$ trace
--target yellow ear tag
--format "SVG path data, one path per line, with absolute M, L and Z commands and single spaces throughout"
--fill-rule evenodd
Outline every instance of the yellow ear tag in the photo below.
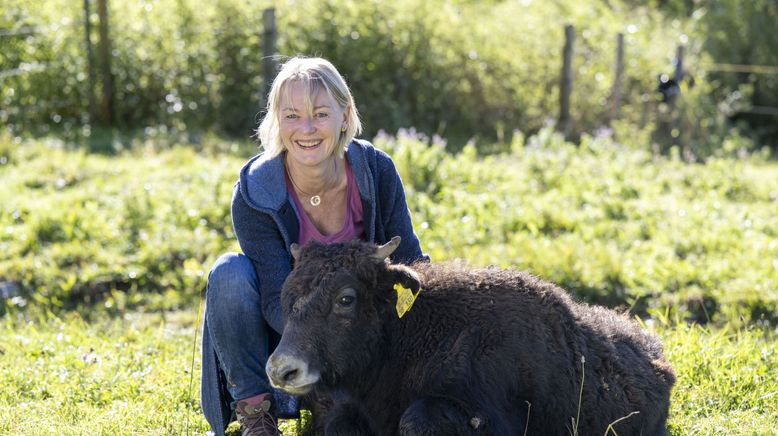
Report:
M 396 310 L 399 318 L 402 318 L 404 314 L 408 312 L 411 308 L 420 292 L 420 290 L 415 294 L 409 289 L 405 287 L 401 283 L 397 283 L 393 286 L 397 293 L 397 297 Z

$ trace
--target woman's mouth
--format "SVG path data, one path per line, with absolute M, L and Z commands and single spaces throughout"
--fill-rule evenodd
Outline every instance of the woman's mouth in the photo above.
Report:
M 297 140 L 294 142 L 298 145 L 297 146 L 303 149 L 311 149 L 315 148 L 321 144 L 322 140 L 318 139 L 320 140 Z

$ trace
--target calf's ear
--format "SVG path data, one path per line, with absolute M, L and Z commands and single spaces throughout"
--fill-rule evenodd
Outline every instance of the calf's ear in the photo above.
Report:
M 419 291 L 420 287 L 420 280 L 417 274 L 410 268 L 404 265 L 387 265 L 387 272 L 388 276 L 387 281 L 389 281 L 393 284 L 401 284 L 402 286 L 411 290 L 415 293 Z

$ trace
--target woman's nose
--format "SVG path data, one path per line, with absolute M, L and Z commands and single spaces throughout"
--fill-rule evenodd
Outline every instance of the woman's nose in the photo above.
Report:
M 303 131 L 306 133 L 311 133 L 315 131 L 315 128 L 314 123 L 312 118 L 308 117 L 306 117 L 303 123 Z

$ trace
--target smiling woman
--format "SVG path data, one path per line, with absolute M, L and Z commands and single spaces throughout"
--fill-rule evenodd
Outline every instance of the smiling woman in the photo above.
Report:
M 278 342 L 284 326 L 279 300 L 281 286 L 292 269 L 291 244 L 296 243 L 302 246 L 312 240 L 329 243 L 358 239 L 383 244 L 392 236 L 400 234 L 403 242 L 391 257 L 397 262 L 409 263 L 425 258 L 413 229 L 400 177 L 390 157 L 366 141 L 353 138 L 362 128 L 353 98 L 345 81 L 332 64 L 322 58 L 292 58 L 284 65 L 271 86 L 266 115 L 257 130 L 264 152 L 248 161 L 242 169 L 232 197 L 232 222 L 243 253 L 227 253 L 218 259 L 208 278 L 203 346 L 202 404 L 204 413 L 215 433 L 221 435 L 235 412 L 245 434 L 278 434 L 275 417 L 292 415 L 297 410 L 282 410 L 279 394 L 272 393 L 265 371 L 266 358 Z
M 346 131 L 348 124 L 347 111 L 343 110 L 325 90 L 298 80 L 291 83 L 287 86 L 281 100 L 282 112 L 280 123 L 280 136 L 285 149 L 290 153 L 292 158 L 303 163 L 303 159 L 311 160 L 305 164 L 314 165 L 329 157 L 334 149 L 337 140 L 342 133 Z M 317 154 L 305 154 L 309 151 L 317 151 Z M 314 101 L 308 101 L 312 96 Z
M 345 132 L 348 124 L 346 114 L 327 93 L 320 90 L 311 90 L 306 82 L 296 81 L 288 85 L 281 102 L 283 108 L 280 124 L 280 135 L 287 153 L 285 162 L 288 175 L 298 196 L 304 195 L 310 198 L 309 203 L 314 207 L 321 205 L 321 195 L 331 193 L 333 204 L 342 199 L 346 181 L 344 159 L 331 159 L 338 136 Z M 305 102 L 312 93 L 315 97 L 314 102 Z M 310 167 L 305 170 L 301 167 Z

